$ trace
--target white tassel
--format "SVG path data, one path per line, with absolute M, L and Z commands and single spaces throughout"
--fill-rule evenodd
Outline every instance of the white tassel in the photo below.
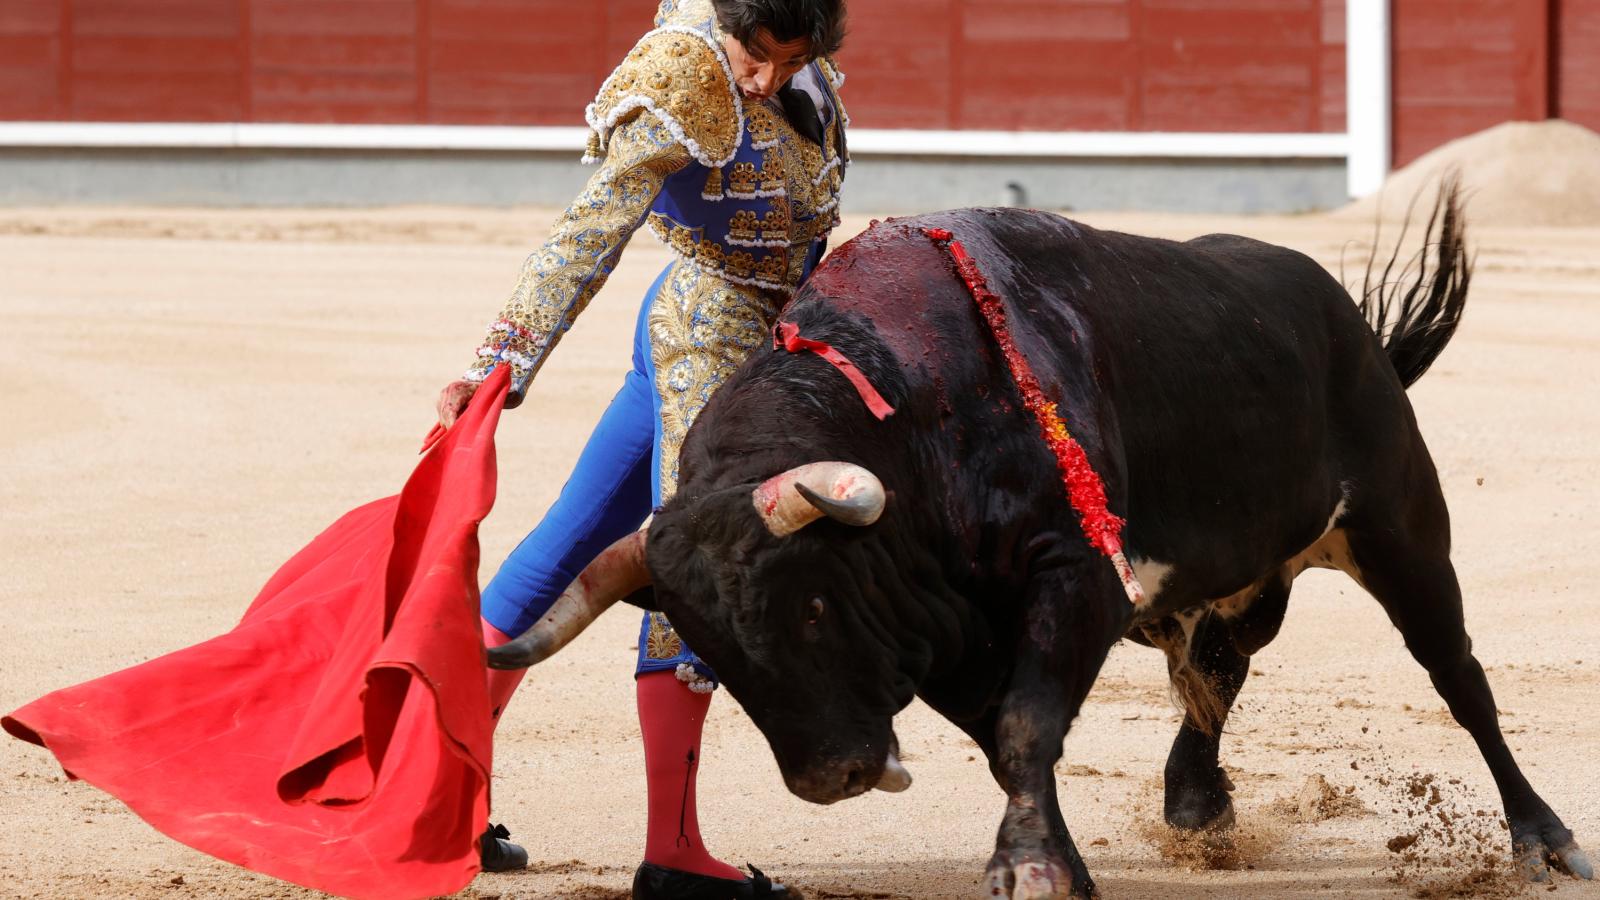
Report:
M 709 694 L 715 690 L 715 684 L 703 676 L 691 665 L 684 663 L 680 663 L 675 670 L 675 677 L 686 685 L 692 692 Z

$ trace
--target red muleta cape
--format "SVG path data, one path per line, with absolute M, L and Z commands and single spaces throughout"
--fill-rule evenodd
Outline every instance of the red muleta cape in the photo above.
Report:
M 486 827 L 493 738 L 479 619 L 477 526 L 493 506 L 496 481 L 493 435 L 508 392 L 504 366 L 487 379 L 460 420 L 429 450 L 399 494 L 349 511 L 273 575 L 235 628 L 217 638 L 38 699 L 0 720 L 6 732 L 52 750 L 69 776 L 110 792 L 162 833 L 221 859 L 311 888 L 362 898 L 423 897 L 455 892 L 479 871 L 477 837 Z

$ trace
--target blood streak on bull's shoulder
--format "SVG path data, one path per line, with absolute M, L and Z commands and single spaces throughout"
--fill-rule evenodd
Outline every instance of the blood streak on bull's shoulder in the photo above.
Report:
M 1018 350 L 1009 328 L 1002 299 L 990 289 L 976 263 L 950 230 L 924 227 L 921 231 L 946 253 L 970 291 L 1001 350 L 1025 404 L 1038 423 L 1042 437 L 1056 459 L 1069 501 L 1078 515 L 1088 542 L 1113 563 L 1130 601 L 1137 607 L 1147 602 L 1142 588 L 1122 549 L 1121 532 L 1126 521 L 1109 511 L 1104 483 L 1088 459 L 1081 445 L 1071 436 L 1059 414 L 1057 405 L 1048 399 L 1025 356 Z

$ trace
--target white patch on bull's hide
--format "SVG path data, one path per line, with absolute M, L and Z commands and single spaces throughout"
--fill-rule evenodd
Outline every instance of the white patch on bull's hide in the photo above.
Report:
M 1334 529 L 1347 511 L 1349 499 L 1350 487 L 1349 482 L 1342 482 L 1340 486 L 1341 490 L 1341 498 L 1330 516 L 1328 524 L 1323 533 L 1326 534 Z
M 1364 582 L 1353 559 L 1345 531 L 1337 525 L 1347 511 L 1349 494 L 1349 483 L 1343 483 L 1340 488 L 1343 495 L 1330 516 L 1327 526 L 1322 535 L 1308 547 L 1285 564 L 1288 575 L 1292 579 L 1308 568 L 1315 567 L 1343 571 L 1359 584 Z
M 1324 530 L 1312 544 L 1285 563 L 1281 570 L 1282 576 L 1291 581 L 1307 568 L 1314 567 L 1343 570 L 1359 583 L 1361 579 L 1352 559 L 1343 530 L 1336 527 L 1347 511 L 1350 487 L 1347 481 L 1341 484 L 1341 496 L 1330 516 Z M 1272 578 L 1280 576 L 1269 573 L 1265 578 L 1231 595 L 1211 601 L 1209 607 L 1223 618 L 1230 620 L 1238 617 L 1248 610 Z
M 1266 582 L 1264 580 L 1253 584 L 1229 596 L 1211 601 L 1210 608 L 1224 619 L 1229 620 L 1233 619 L 1247 611 L 1259 595 Z
M 1175 569 L 1172 564 L 1146 558 L 1131 558 L 1130 562 L 1136 577 L 1144 593 L 1146 606 L 1152 605 L 1160 593 L 1165 581 Z
M 1364 581 L 1351 553 L 1346 532 L 1342 529 L 1333 529 L 1289 562 L 1286 566 L 1292 578 L 1311 567 L 1343 571 L 1358 583 L 1364 586 Z
M 1206 614 L 1207 610 L 1204 606 L 1198 606 L 1173 614 L 1173 617 L 1183 631 L 1185 647 L 1192 649 L 1194 632 L 1202 616 Z M 1190 652 L 1186 649 L 1186 655 Z

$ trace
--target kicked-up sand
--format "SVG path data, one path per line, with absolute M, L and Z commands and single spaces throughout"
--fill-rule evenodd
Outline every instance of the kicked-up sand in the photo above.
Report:
M 347 509 L 398 490 L 432 421 L 435 392 L 461 370 L 553 213 L 527 210 L 240 211 L 0 210 L 0 709 L 211 637 L 231 627 L 275 567 Z M 1521 892 L 1496 873 L 1507 844 L 1488 771 L 1376 604 L 1341 574 L 1312 570 L 1299 580 L 1282 635 L 1258 656 L 1224 739 L 1222 760 L 1234 784 L 1241 832 L 1228 846 L 1186 847 L 1159 828 L 1160 773 L 1177 722 L 1159 653 L 1126 642 L 1115 649 L 1070 736 L 1058 775 L 1068 823 L 1106 898 L 1500 896 Z M 1411 394 L 1450 504 L 1469 627 L 1494 687 L 1507 738 L 1531 780 L 1593 854 L 1600 845 L 1600 229 L 1503 228 L 1471 216 L 1478 270 L 1461 333 Z M 720 695 L 706 729 L 701 817 L 711 849 L 732 863 L 752 862 L 813 898 L 941 898 L 975 896 L 1005 801 L 972 742 L 918 703 L 896 721 L 913 788 L 818 808 L 787 794 L 763 739 L 729 696 Z M 493 813 L 533 855 L 529 871 L 478 877 L 464 897 L 624 898 L 644 840 L 644 785 L 631 680 L 638 615 L 621 607 L 527 679 L 497 734 Z M 308 897 L 311 893 L 213 860 L 159 835 L 105 793 L 67 780 L 45 750 L 0 739 L 0 896 L 64 898 Z M 554 498 L 586 435 L 626 369 L 637 303 L 668 254 L 643 236 L 499 432 L 501 495 L 482 532 L 486 577 Z M 1080 214 L 1090 224 L 1176 238 L 1227 229 L 1296 247 L 1356 280 L 1370 223 L 1327 217 L 1237 219 Z M 1558 897 L 1600 897 L 1600 887 L 1561 878 Z

